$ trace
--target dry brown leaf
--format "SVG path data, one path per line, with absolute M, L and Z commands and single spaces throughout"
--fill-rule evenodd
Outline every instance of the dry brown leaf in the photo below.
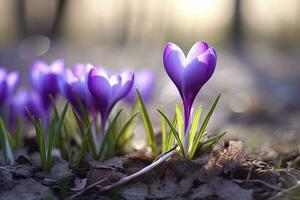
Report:
M 225 149 L 222 151 L 214 151 L 211 153 L 207 163 L 204 167 L 205 170 L 211 175 L 218 175 L 223 172 L 226 173 L 234 169 L 236 165 L 240 163 L 243 158 L 243 146 L 241 141 L 229 141 L 229 145 L 227 149 Z

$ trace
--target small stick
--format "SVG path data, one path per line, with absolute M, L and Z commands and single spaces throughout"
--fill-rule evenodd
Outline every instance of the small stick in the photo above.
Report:
M 123 178 L 116 182 L 110 185 L 102 187 L 97 193 L 99 193 L 107 191 L 112 189 L 116 187 L 124 184 L 132 180 L 137 177 L 142 175 L 150 171 L 165 161 L 174 154 L 176 149 L 178 146 L 179 145 L 175 145 L 167 152 L 161 155 L 149 165 L 146 167 L 135 173 Z M 114 169 L 114 171 L 110 173 L 107 177 L 96 182 L 88 186 L 84 189 L 78 192 L 66 199 L 67 200 L 71 200 L 75 198 L 83 193 L 89 189 L 98 185 L 106 180 L 108 180 L 115 171 Z
M 276 194 L 278 195 L 275 196 L 282 196 L 282 195 L 291 191 L 299 187 L 300 186 L 300 182 L 296 182 L 298 183 L 286 189 L 284 189 L 280 192 Z
M 100 192 L 104 192 L 112 189 L 116 187 L 124 184 L 134 179 L 135 178 L 140 176 L 150 171 L 156 167 L 161 164 L 174 154 L 176 149 L 178 145 L 176 145 L 173 147 L 167 152 L 158 157 L 156 160 L 146 167 L 135 173 L 123 178 L 116 182 L 110 185 L 102 187 L 99 191 Z

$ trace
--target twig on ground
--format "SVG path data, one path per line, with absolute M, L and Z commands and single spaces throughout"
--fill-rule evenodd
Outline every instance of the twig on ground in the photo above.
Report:
M 291 191 L 299 187 L 300 187 L 300 181 L 298 181 L 297 184 L 294 185 L 286 189 L 284 189 L 280 192 L 278 192 L 276 196 L 279 197 L 277 196 L 282 196 L 282 195 Z
M 175 145 L 167 152 L 161 155 L 149 165 L 135 173 L 123 178 L 116 182 L 110 185 L 102 187 L 97 193 L 97 194 L 108 191 L 114 188 L 124 184 L 150 171 L 156 167 L 161 164 L 169 158 L 174 154 L 176 149 L 178 146 L 179 145 Z M 70 197 L 65 200 L 71 200 L 75 198 L 89 189 L 98 185 L 106 180 L 110 178 L 110 177 L 114 172 L 114 171 L 110 173 L 110 175 L 105 178 L 98 181 L 90 185 L 86 188 L 76 193 Z
M 158 157 L 156 160 L 146 167 L 133 174 L 123 178 L 118 181 L 117 182 L 107 186 L 102 187 L 99 191 L 99 193 L 102 192 L 104 192 L 112 189 L 116 187 L 124 184 L 134 179 L 135 178 L 140 176 L 150 171 L 156 167 L 161 164 L 169 158 L 174 154 L 176 149 L 178 145 L 176 145 L 173 147 L 167 152 Z

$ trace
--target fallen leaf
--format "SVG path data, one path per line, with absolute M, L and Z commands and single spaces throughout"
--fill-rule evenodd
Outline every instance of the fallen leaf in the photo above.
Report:
M 218 175 L 222 172 L 227 173 L 232 170 L 236 167 L 236 165 L 240 164 L 242 159 L 243 159 L 243 146 L 241 141 L 229 141 L 229 145 L 227 149 L 225 149 L 222 151 L 212 151 L 210 155 L 207 163 L 204 167 L 208 174 L 213 175 Z

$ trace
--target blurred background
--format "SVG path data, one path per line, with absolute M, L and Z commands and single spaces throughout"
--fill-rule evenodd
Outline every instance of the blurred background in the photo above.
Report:
M 162 56 L 164 45 L 168 42 L 177 43 L 186 54 L 194 43 L 200 40 L 204 40 L 217 49 L 218 57 L 217 69 L 214 76 L 203 88 L 199 94 L 195 104 L 203 104 L 205 112 L 219 92 L 223 94 L 221 101 L 210 124 L 210 133 L 216 133 L 222 130 L 230 131 L 228 137 L 242 139 L 246 141 L 250 147 L 263 149 L 278 148 L 296 146 L 299 141 L 300 119 L 300 20 L 300 1 L 295 0 L 163 0 L 5 0 L 0 0 L 0 65 L 12 70 L 20 70 L 23 76 L 22 85 L 28 84 L 28 71 L 33 60 L 41 58 L 50 61 L 57 58 L 63 58 L 68 66 L 72 67 L 77 62 L 86 62 L 101 65 L 110 70 L 131 69 L 137 71 L 144 68 L 152 68 L 158 76 L 155 95 L 150 109 L 158 126 L 160 122 L 155 108 L 162 104 L 171 116 L 174 111 L 174 103 L 180 103 L 178 92 L 164 71 L 162 63 Z

